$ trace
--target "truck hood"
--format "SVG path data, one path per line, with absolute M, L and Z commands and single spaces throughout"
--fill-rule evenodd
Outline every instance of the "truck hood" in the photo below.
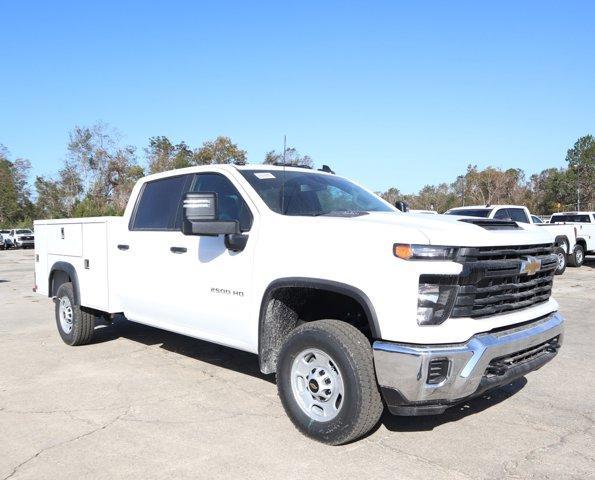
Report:
M 436 245 L 471 246 L 527 245 L 552 242 L 551 235 L 538 229 L 532 230 L 526 230 L 521 228 L 506 230 L 489 230 L 481 226 L 469 223 L 470 217 L 450 215 L 433 215 L 409 213 L 383 212 L 373 212 L 359 217 L 345 218 L 333 218 L 344 225 L 346 230 L 356 227 L 365 226 L 372 230 L 379 230 L 394 237 L 394 241 L 401 241 L 405 243 L 424 243 Z M 324 220 L 329 220 L 333 217 L 325 217 Z M 320 217 L 315 218 L 319 221 L 323 219 Z

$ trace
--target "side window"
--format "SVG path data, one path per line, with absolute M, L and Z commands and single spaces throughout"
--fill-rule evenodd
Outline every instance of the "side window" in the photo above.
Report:
M 147 182 L 144 186 L 140 194 L 140 198 L 137 203 L 133 219 L 131 230 L 175 230 L 176 221 L 181 204 L 181 198 L 188 176 L 183 175 Z
M 529 223 L 529 220 L 526 213 L 523 209 L 517 208 L 509 208 L 508 210 L 510 217 L 513 221 L 524 223 Z
M 509 212 L 509 210 L 505 208 L 502 208 L 497 211 L 494 216 L 494 219 L 498 219 L 509 220 L 511 219 Z
M 196 174 L 196 176 L 190 191 L 195 192 L 211 192 L 217 194 L 219 218 L 221 220 L 237 220 L 240 225 L 241 232 L 249 231 L 252 225 L 253 217 L 247 205 L 238 191 L 231 181 L 222 174 L 212 173 Z

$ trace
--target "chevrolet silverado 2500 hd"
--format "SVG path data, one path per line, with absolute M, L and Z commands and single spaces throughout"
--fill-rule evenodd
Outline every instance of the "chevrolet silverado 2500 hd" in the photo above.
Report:
M 523 230 L 513 221 L 402 213 L 369 191 L 330 172 L 287 167 L 226 165 L 194 167 L 144 177 L 134 188 L 123 217 L 109 217 L 36 221 L 35 290 L 55 299 L 56 324 L 63 341 L 72 346 L 91 342 L 96 317 L 120 313 L 133 321 L 255 353 L 263 373 L 276 373 L 279 396 L 290 419 L 306 435 L 329 444 L 340 444 L 362 436 L 377 423 L 385 405 L 397 415 L 437 414 L 454 405 L 541 367 L 555 356 L 562 342 L 563 321 L 551 292 L 557 260 L 547 233 Z
M 565 271 L 567 264 L 576 267 L 583 265 L 576 262 L 577 255 L 580 255 L 580 246 L 577 242 L 577 229 L 570 225 L 555 225 L 543 223 L 539 218 L 531 214 L 526 207 L 517 205 L 482 205 L 478 206 L 470 206 L 458 207 L 448 210 L 445 214 L 456 215 L 471 216 L 495 219 L 511 220 L 517 222 L 522 228 L 529 229 L 533 229 L 540 228 L 545 230 L 550 236 L 551 241 L 555 243 L 555 252 L 558 258 L 558 266 L 556 274 L 561 274 Z

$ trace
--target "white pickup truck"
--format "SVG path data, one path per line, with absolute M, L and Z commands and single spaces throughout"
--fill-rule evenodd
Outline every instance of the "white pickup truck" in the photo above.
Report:
M 538 216 L 532 215 L 526 207 L 517 205 L 478 205 L 474 206 L 469 206 L 453 208 L 444 213 L 452 215 L 458 215 L 494 219 L 511 220 L 517 222 L 522 228 L 529 229 L 542 228 L 547 231 L 550 237 L 550 241 L 554 242 L 556 246 L 556 253 L 558 257 L 558 266 L 556 274 L 561 274 L 565 271 L 567 264 L 574 267 L 579 267 L 582 265 L 584 256 L 577 242 L 577 230 L 574 226 L 558 224 L 557 225 L 544 223 Z
M 577 248 L 575 251 L 575 262 L 578 266 L 583 264 L 585 254 L 595 254 L 595 212 L 586 212 L 563 212 L 553 214 L 550 219 L 550 224 L 571 224 L 576 229 L 577 241 Z
M 35 290 L 55 299 L 56 327 L 68 345 L 91 343 L 96 318 L 121 313 L 133 321 L 258 354 L 262 373 L 276 373 L 279 396 L 288 416 L 302 433 L 327 444 L 342 444 L 362 436 L 378 422 L 385 404 L 394 415 L 439 414 L 445 409 L 540 368 L 556 355 L 563 338 L 563 320 L 551 292 L 557 260 L 548 234 L 520 229 L 514 221 L 402 213 L 363 187 L 331 173 L 294 167 L 217 165 L 188 168 L 144 177 L 134 188 L 123 217 L 111 217 L 36 221 Z

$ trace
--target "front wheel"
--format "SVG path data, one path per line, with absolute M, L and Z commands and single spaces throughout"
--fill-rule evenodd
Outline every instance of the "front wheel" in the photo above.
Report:
M 585 256 L 584 254 L 584 250 L 582 246 L 577 244 L 574 249 L 574 251 L 569 257 L 568 264 L 573 267 L 580 267 L 583 265 Z
M 321 442 L 332 445 L 344 444 L 362 436 L 374 427 L 382 414 L 383 406 L 375 376 L 372 351 L 368 339 L 352 325 L 336 320 L 320 320 L 303 324 L 291 332 L 281 348 L 277 370 L 277 383 L 279 396 L 286 412 L 293 423 L 304 434 Z
M 555 275 L 559 275 L 563 274 L 567 266 L 567 256 L 563 248 L 558 246 L 559 247 L 555 247 L 554 252 L 556 254 L 558 262 L 555 272 Z

